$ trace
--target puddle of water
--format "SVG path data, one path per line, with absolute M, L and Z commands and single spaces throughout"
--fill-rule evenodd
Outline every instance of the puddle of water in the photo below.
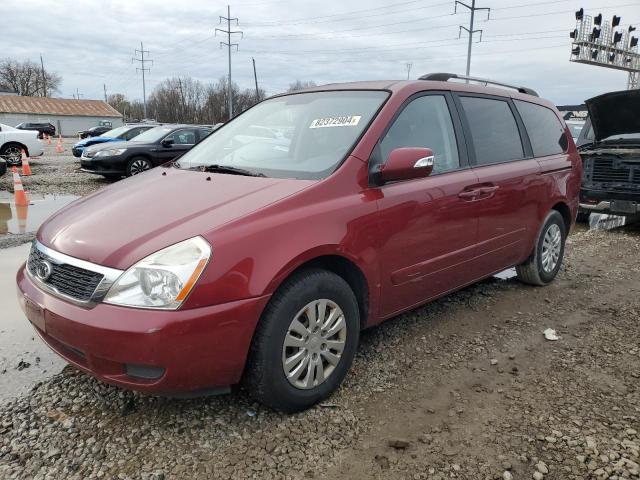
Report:
M 498 273 L 494 275 L 494 279 L 495 278 L 502 280 L 509 280 L 515 278 L 517 275 L 515 267 L 513 267 Z
M 0 317 L 0 405 L 4 402 L 27 391 L 37 383 L 61 371 L 66 363 L 50 350 L 38 336 L 34 329 L 26 318 L 20 307 L 16 293 L 15 278 L 16 272 L 21 264 L 25 261 L 29 253 L 30 245 L 26 244 L 20 246 L 0 250 L 0 303 L 2 310 Z
M 79 197 L 71 195 L 30 195 L 30 206 L 15 206 L 12 195 L 7 192 L 0 193 L 0 235 L 9 233 L 14 234 L 31 232 L 35 232 L 44 221 L 54 213 L 63 207 Z

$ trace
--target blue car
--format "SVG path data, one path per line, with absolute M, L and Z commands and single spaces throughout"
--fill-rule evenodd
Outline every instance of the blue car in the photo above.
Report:
M 158 125 L 129 125 L 127 126 L 122 126 L 108 131 L 99 136 L 86 138 L 75 144 L 72 148 L 72 152 L 75 157 L 81 157 L 82 153 L 86 147 L 107 142 L 128 141 L 145 131 Z

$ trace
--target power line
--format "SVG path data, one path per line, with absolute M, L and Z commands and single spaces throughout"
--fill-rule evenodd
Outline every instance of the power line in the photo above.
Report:
M 229 119 L 230 121 L 233 117 L 232 81 L 231 64 L 231 50 L 234 45 L 238 50 L 238 43 L 231 43 L 231 34 L 240 34 L 243 38 L 243 32 L 239 30 L 235 31 L 231 31 L 231 21 L 235 20 L 237 27 L 238 23 L 238 18 L 232 18 L 230 12 L 230 7 L 228 4 L 227 11 L 227 17 L 221 16 L 219 18 L 219 24 L 222 24 L 222 20 L 226 20 L 227 24 L 227 30 L 216 28 L 214 31 L 214 36 L 218 32 L 225 33 L 227 36 L 227 42 L 220 42 L 220 46 L 227 46 L 228 50 L 228 102 Z
M 459 32 L 466 30 L 468 34 L 468 44 L 466 68 L 466 75 L 470 76 L 470 67 L 473 37 L 475 33 L 479 33 L 481 42 L 482 36 L 482 29 L 474 30 L 475 11 L 487 11 L 487 19 L 489 19 L 490 12 L 490 8 L 484 7 L 476 7 L 476 0 L 472 0 L 471 6 L 458 0 L 456 0 L 454 11 L 456 11 L 459 4 L 470 10 L 470 19 L 469 28 L 463 26 L 459 26 Z
M 145 59 L 145 53 L 149 55 L 149 51 L 144 50 L 143 44 L 141 41 L 141 50 L 134 49 L 134 57 L 132 58 L 132 62 L 140 62 L 140 67 L 136 67 L 136 72 L 141 70 L 142 74 L 143 94 L 143 113 L 145 120 L 147 117 L 146 87 L 145 78 L 145 72 L 151 69 L 146 67 L 146 63 L 151 63 L 153 66 L 153 60 Z M 140 53 L 140 58 L 136 57 Z

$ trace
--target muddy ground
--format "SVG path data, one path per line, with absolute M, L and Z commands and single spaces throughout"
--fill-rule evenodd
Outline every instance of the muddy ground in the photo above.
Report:
M 207 399 L 179 400 L 137 395 L 108 386 L 70 368 L 36 386 L 31 393 L 0 406 L 0 478 L 188 478 L 511 479 L 639 478 L 640 474 L 640 316 L 640 229 L 629 227 L 612 231 L 579 231 L 569 238 L 565 266 L 554 284 L 545 288 L 526 287 L 515 280 L 489 280 L 391 320 L 363 334 L 358 357 L 343 387 L 325 404 L 298 415 L 280 415 L 251 402 L 242 392 Z M 541 332 L 550 326 L 561 335 L 558 341 L 546 341 Z

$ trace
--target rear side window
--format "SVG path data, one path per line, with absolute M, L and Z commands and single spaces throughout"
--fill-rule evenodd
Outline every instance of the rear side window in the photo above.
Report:
M 515 100 L 514 102 L 525 126 L 530 140 L 534 155 L 537 157 L 562 153 L 564 150 L 563 145 L 566 145 L 564 128 L 553 111 L 543 106 L 523 101 Z
M 441 95 L 428 95 L 417 98 L 407 105 L 397 118 L 381 142 L 381 152 L 383 161 L 386 161 L 389 154 L 393 149 L 403 147 L 415 147 L 430 148 L 434 154 L 434 161 L 433 174 L 442 173 L 460 168 L 459 159 L 454 128 L 445 97 Z
M 475 152 L 476 162 L 479 166 L 510 161 L 524 158 L 524 152 L 517 124 L 509 105 L 506 101 L 475 97 L 459 97 L 468 121 Z

